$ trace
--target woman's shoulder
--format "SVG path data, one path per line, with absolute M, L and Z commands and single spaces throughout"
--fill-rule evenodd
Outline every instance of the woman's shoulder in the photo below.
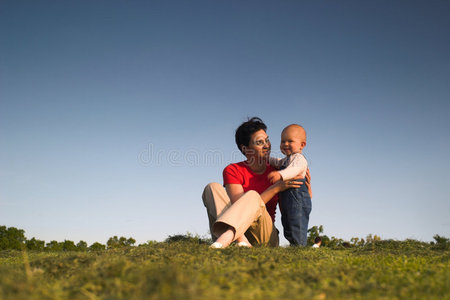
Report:
M 247 175 L 245 174 L 249 173 L 245 170 L 245 164 L 242 162 L 238 163 L 233 163 L 224 168 L 223 173 L 224 184 L 243 184 Z
M 267 164 L 266 169 L 263 174 L 257 174 L 252 171 L 246 163 L 245 161 L 244 161 L 236 163 L 232 163 L 226 166 L 223 171 L 224 174 L 231 173 L 235 174 L 237 173 L 242 174 L 246 176 L 258 176 L 267 174 L 273 171 L 276 171 L 277 169 L 269 164 Z
M 228 170 L 241 170 L 246 168 L 246 166 L 243 160 L 242 162 L 234 163 L 232 163 L 228 165 L 224 168 L 224 172 Z

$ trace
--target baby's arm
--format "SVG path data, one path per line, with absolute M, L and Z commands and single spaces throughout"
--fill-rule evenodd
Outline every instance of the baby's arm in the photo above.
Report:
M 269 164 L 277 169 L 279 169 L 282 167 L 283 159 L 273 157 L 269 157 Z M 279 172 L 277 171 L 273 171 L 269 173 L 268 176 L 269 181 L 273 184 L 278 181 L 281 180 L 281 176 Z
M 295 177 L 300 174 L 302 174 L 306 171 L 307 167 L 308 167 L 307 162 L 303 155 L 299 153 L 295 154 L 292 155 L 294 155 L 291 162 L 290 163 L 286 168 L 278 172 L 282 176 L 282 180 L 287 180 Z

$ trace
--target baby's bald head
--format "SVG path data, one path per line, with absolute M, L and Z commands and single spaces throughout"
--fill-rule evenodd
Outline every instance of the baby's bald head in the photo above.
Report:
M 306 132 L 303 127 L 297 124 L 291 124 L 283 129 L 281 136 L 281 141 L 280 148 L 282 152 L 286 155 L 290 155 L 294 153 L 301 153 L 303 149 L 306 145 Z
M 285 133 L 297 137 L 295 138 L 299 138 L 302 142 L 306 142 L 306 132 L 304 128 L 300 125 L 296 124 L 291 124 L 284 128 L 282 134 Z

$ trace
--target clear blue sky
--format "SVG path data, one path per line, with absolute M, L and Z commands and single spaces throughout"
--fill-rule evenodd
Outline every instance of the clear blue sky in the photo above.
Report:
M 432 240 L 434 234 L 450 236 L 450 1 L 96 1 L 37 1 L 1 0 L 0 5 L 0 224 L 25 229 L 27 238 L 103 242 L 113 235 L 132 236 L 140 243 L 150 240 L 162 240 L 169 235 L 188 232 L 204 235 L 208 233 L 207 216 L 200 198 L 204 185 L 212 181 L 222 182 L 221 171 L 228 163 L 243 160 L 234 143 L 234 129 L 249 116 L 260 116 L 267 124 L 275 155 L 280 155 L 278 145 L 282 128 L 291 123 L 303 124 L 308 134 L 308 146 L 304 149 L 310 165 L 314 195 L 310 226 L 323 224 L 327 235 L 346 238 L 378 234 L 383 238 Z

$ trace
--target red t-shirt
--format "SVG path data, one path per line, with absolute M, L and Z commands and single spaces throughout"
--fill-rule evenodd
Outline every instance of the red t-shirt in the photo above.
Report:
M 242 185 L 244 192 L 252 190 L 256 191 L 260 194 L 264 192 L 271 184 L 267 177 L 270 172 L 277 170 L 268 164 L 264 173 L 262 174 L 256 174 L 247 166 L 245 162 L 240 162 L 238 163 L 230 164 L 224 169 L 223 174 L 224 185 L 229 184 L 238 184 Z M 276 204 L 277 206 L 278 197 L 276 194 L 271 200 L 266 203 L 266 208 L 268 212 L 271 217 L 273 222 L 275 222 Z

